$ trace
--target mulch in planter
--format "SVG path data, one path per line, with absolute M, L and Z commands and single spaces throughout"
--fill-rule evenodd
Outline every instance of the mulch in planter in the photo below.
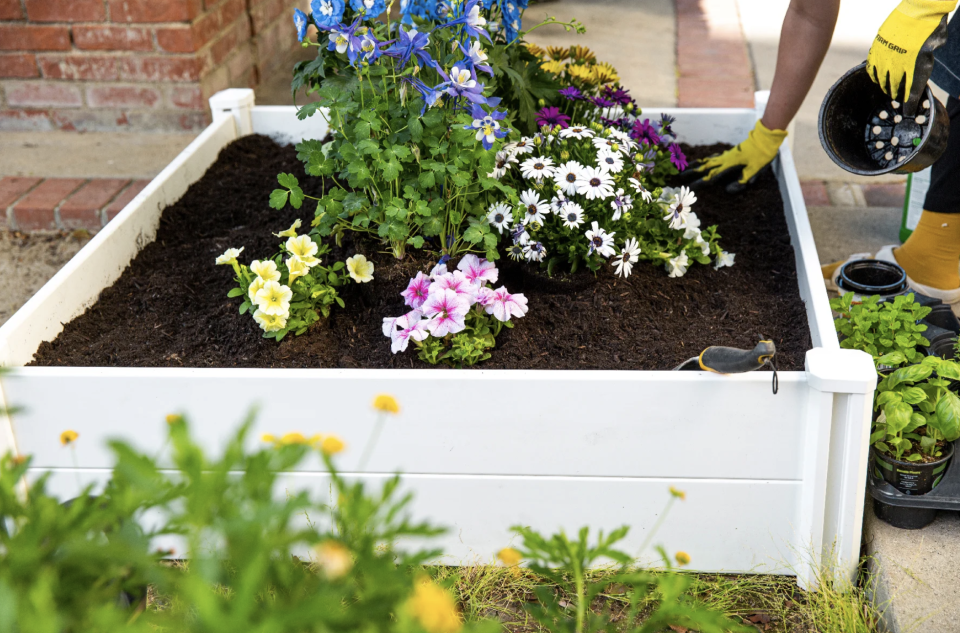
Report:
M 427 270 L 435 260 L 415 251 L 399 262 L 370 242 L 356 243 L 349 237 L 326 257 L 327 263 L 361 252 L 376 263 L 375 282 L 343 288 L 346 309 L 335 309 L 330 319 L 300 337 L 289 336 L 280 343 L 264 339 L 251 316 L 238 314 L 239 299 L 226 298 L 234 274 L 228 266 L 216 266 L 213 260 L 227 248 L 245 246 L 242 262 L 273 254 L 280 240 L 270 234 L 287 228 L 299 216 L 307 227 L 313 217 L 313 205 L 277 212 L 267 205 L 279 172 L 296 173 L 306 193 L 320 196 L 321 179 L 306 177 L 293 147 L 279 147 L 266 136 L 247 136 L 226 147 L 204 177 L 163 213 L 156 241 L 146 246 L 122 275 L 87 312 L 67 324 L 55 341 L 42 344 L 33 364 L 53 366 L 200 367 L 318 367 L 427 368 L 412 349 L 394 356 L 381 330 L 382 318 L 406 312 L 399 293 L 418 270 Z M 718 223 L 724 249 L 736 253 L 736 266 L 715 271 L 711 266 L 696 265 L 681 279 L 669 279 L 663 268 L 640 262 L 629 279 L 617 279 L 609 268 L 595 276 L 588 271 L 551 279 L 525 265 L 500 259 L 501 280 L 511 292 L 523 292 L 529 300 L 529 314 L 500 335 L 493 357 L 478 367 L 524 369 L 670 369 L 711 344 L 750 348 L 766 337 L 777 343 L 779 369 L 800 370 L 811 344 L 804 305 L 799 295 L 794 257 L 776 178 L 767 172 L 748 192 L 734 197 L 718 186 L 702 191 L 695 207 L 704 227 Z M 693 158 L 718 149 L 688 147 Z

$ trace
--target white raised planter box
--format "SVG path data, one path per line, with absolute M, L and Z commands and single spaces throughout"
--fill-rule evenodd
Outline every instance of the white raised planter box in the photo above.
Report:
M 211 98 L 215 121 L 0 330 L 0 364 L 15 368 L 2 382 L 4 403 L 22 408 L 0 424 L 0 449 L 34 455 L 32 475 L 50 471 L 52 488 L 68 498 L 79 484 L 104 481 L 112 464 L 104 440 L 121 437 L 150 452 L 164 444 L 166 413 L 186 412 L 204 445 L 220 448 L 252 405 L 260 408 L 251 443 L 263 433 L 337 433 L 352 447 L 339 460 L 344 472 L 376 483 L 398 470 L 415 493 L 414 514 L 452 528 L 444 543 L 450 561 L 487 559 L 510 542 L 509 525 L 522 524 L 545 530 L 632 526 L 626 549 L 637 549 L 659 515 L 671 485 L 687 491 L 687 501 L 676 505 L 655 540 L 671 551 L 688 551 L 695 570 L 796 574 L 804 587 L 814 583 L 813 568 L 824 556 L 839 562 L 844 574 L 852 576 L 859 556 L 870 404 L 876 376 L 867 354 L 839 349 L 792 155 L 785 145 L 776 165 L 814 347 L 807 355 L 806 371 L 781 371 L 779 393 L 773 396 L 769 371 L 729 377 L 702 372 L 636 371 L 277 369 L 181 369 L 25 367 L 41 342 L 51 340 L 113 283 L 140 249 L 155 238 L 161 212 L 205 172 L 225 145 L 245 134 L 262 133 L 287 141 L 325 136 L 327 126 L 319 116 L 300 123 L 292 107 L 253 107 L 252 91 L 230 89 Z M 758 112 L 750 109 L 666 109 L 685 143 L 739 142 L 753 126 Z M 369 404 L 378 393 L 391 393 L 401 402 L 402 414 L 389 420 L 368 468 L 357 473 L 357 459 L 375 421 Z M 327 490 L 319 462 L 288 475 L 289 486 Z M 59 433 L 68 427 L 80 432 L 74 456 L 58 444 Z

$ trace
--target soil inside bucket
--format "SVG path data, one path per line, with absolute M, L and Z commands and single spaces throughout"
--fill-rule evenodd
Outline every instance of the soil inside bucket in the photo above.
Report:
M 329 263 L 361 252 L 375 263 L 375 282 L 343 288 L 344 309 L 334 309 L 330 319 L 299 337 L 290 335 L 280 343 L 265 339 L 251 316 L 238 314 L 239 300 L 225 296 L 233 285 L 231 268 L 213 263 L 226 248 L 244 246 L 243 262 L 274 253 L 280 240 L 270 233 L 286 229 L 299 217 L 307 227 L 313 218 L 313 205 L 276 212 L 267 205 L 279 172 L 295 173 L 307 194 L 320 195 L 321 179 L 307 177 L 293 147 L 280 147 L 264 136 L 247 136 L 226 147 L 208 172 L 163 213 L 156 241 L 146 246 L 111 287 L 82 315 L 71 321 L 54 341 L 41 344 L 33 364 L 50 366 L 195 367 L 318 367 L 429 368 L 412 349 L 394 356 L 381 330 L 382 318 L 405 313 L 401 292 L 415 272 L 428 269 L 436 259 L 415 251 L 399 262 L 373 242 L 347 240 L 325 257 Z M 805 352 L 812 347 L 805 309 L 799 294 L 795 262 L 776 178 L 768 171 L 747 191 L 736 196 L 717 186 L 701 190 L 695 207 L 704 228 L 718 223 L 722 247 L 736 254 L 736 266 L 715 271 L 711 266 L 695 265 L 680 279 L 670 279 L 663 268 L 640 261 L 629 279 L 617 279 L 608 265 L 596 277 L 588 271 L 550 278 L 529 266 L 500 259 L 501 281 L 511 292 L 523 292 L 529 300 L 529 314 L 500 335 L 492 357 L 478 368 L 668 370 L 713 344 L 752 349 L 761 338 L 775 341 L 780 370 L 803 370 Z M 724 146 L 685 148 L 692 160 L 722 150 Z

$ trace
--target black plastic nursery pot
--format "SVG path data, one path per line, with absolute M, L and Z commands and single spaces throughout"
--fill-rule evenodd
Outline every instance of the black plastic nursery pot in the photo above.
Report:
M 897 528 L 914 530 L 924 528 L 936 519 L 939 510 L 932 508 L 922 508 L 898 506 L 886 503 L 874 498 L 874 514 L 881 520 Z
M 939 304 L 931 307 L 931 311 L 923 320 L 923 322 L 951 332 L 955 335 L 960 335 L 960 319 L 953 313 L 952 309 L 949 305 Z
M 907 291 L 907 278 L 903 269 L 896 264 L 876 259 L 866 259 L 847 262 L 841 268 L 837 282 L 842 293 L 852 292 L 859 296 L 868 296 L 879 295 L 884 299 L 902 294 Z
M 940 459 L 929 463 L 901 461 L 896 459 L 871 447 L 874 475 L 883 479 L 896 489 L 906 495 L 923 495 L 933 490 L 940 481 L 954 454 L 953 443 L 947 443 L 943 450 L 944 456 Z
M 927 347 L 927 356 L 937 356 L 943 359 L 952 360 L 956 360 L 956 353 L 957 335 L 941 336 L 931 341 L 931 345 Z
M 889 98 L 870 78 L 863 63 L 847 72 L 829 90 L 822 104 L 819 117 L 819 133 L 821 144 L 832 160 L 845 170 L 859 175 L 872 176 L 888 173 L 908 173 L 917 172 L 933 164 L 945 152 L 949 131 L 949 117 L 944 107 L 936 98 L 928 86 L 920 100 L 918 111 L 913 117 L 906 116 L 898 109 L 901 105 Z

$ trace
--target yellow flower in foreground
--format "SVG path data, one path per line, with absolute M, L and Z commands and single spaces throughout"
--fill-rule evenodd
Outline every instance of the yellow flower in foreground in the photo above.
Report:
M 284 231 L 274 234 L 277 237 L 297 237 L 297 231 L 302 225 L 302 221 L 298 218 L 291 226 L 290 228 Z
M 351 257 L 346 260 L 346 268 L 351 278 L 358 283 L 365 283 L 373 280 L 374 264 L 368 260 L 363 254 L 358 254 Z
M 567 68 L 567 71 L 572 78 L 576 79 L 588 84 L 592 84 L 596 83 L 596 79 L 593 73 L 589 67 L 581 65 L 572 65 Z
M 517 565 L 522 561 L 522 557 L 519 551 L 509 547 L 499 550 L 497 558 L 506 565 L 512 567 Z
M 547 72 L 555 75 L 559 75 L 564 72 L 566 68 L 566 64 L 561 61 L 551 60 L 553 61 L 545 61 L 540 64 L 541 68 Z
M 599 83 L 605 84 L 619 81 L 619 77 L 614 68 L 609 64 L 605 62 L 602 62 L 594 66 L 592 70 L 594 76 Z
M 569 55 L 569 50 L 567 47 L 551 46 L 546 47 L 546 52 L 549 57 L 554 60 L 561 61 L 565 60 Z
M 168 414 L 166 417 L 166 422 L 170 425 L 181 424 L 184 420 L 183 416 L 179 414 Z
M 288 279 L 288 284 L 292 285 L 295 280 L 300 277 L 308 274 L 311 268 L 302 260 L 296 257 L 290 257 L 285 262 L 287 266 L 289 274 Z
M 544 54 L 544 49 L 536 44 L 529 41 L 526 45 L 527 51 L 535 57 L 542 58 Z
M 253 303 L 256 299 L 256 293 L 264 286 L 265 280 L 260 277 L 256 277 L 254 281 L 250 285 L 248 289 L 248 294 L 249 300 Z
M 281 275 L 277 268 L 276 263 L 271 260 L 254 260 L 250 265 L 250 270 L 259 278 L 265 282 L 272 281 L 279 282 Z
M 686 500 L 686 495 L 685 491 L 680 490 L 672 486 L 669 489 L 671 495 L 682 500 Z
M 449 593 L 428 579 L 423 579 L 417 582 L 413 596 L 408 600 L 407 605 L 410 613 L 422 626 L 429 633 L 455 633 L 460 630 L 462 626 L 457 608 Z
M 678 551 L 675 555 L 675 558 L 678 564 L 682 566 L 689 564 L 692 558 L 686 553 L 682 551 Z
M 575 60 L 582 61 L 589 63 L 596 61 L 596 55 L 587 47 L 579 45 L 570 46 L 569 53 L 569 57 Z
M 261 311 L 267 315 L 283 316 L 284 318 L 289 313 L 290 303 L 292 296 L 292 292 L 288 286 L 279 284 L 277 281 L 267 281 L 260 290 L 257 291 L 255 298 L 257 304 Z
M 353 566 L 354 562 L 352 557 L 348 548 L 341 543 L 333 540 L 327 540 L 317 545 L 314 549 L 318 564 L 323 571 L 325 576 L 330 580 L 335 580 L 344 576 L 348 573 Z
M 60 441 L 62 445 L 66 446 L 72 443 L 77 440 L 79 435 L 76 431 L 71 430 L 67 430 L 62 432 L 60 436 Z
M 318 444 L 321 440 L 321 436 L 316 434 L 308 437 L 299 432 L 291 432 L 285 434 L 278 438 L 272 434 L 265 434 L 260 437 L 263 442 L 272 443 L 277 446 L 298 445 L 306 445 L 310 446 Z
M 318 249 L 318 245 L 311 239 L 309 235 L 302 235 L 297 237 L 290 237 L 285 244 L 286 249 L 292 256 L 301 260 L 308 266 L 313 267 L 321 262 L 316 256 Z
M 281 330 L 287 326 L 287 315 L 269 315 L 258 309 L 253 314 L 254 319 L 264 332 L 275 332 Z
M 216 265 L 232 265 L 237 263 L 237 258 L 244 249 L 242 246 L 240 249 L 232 248 L 227 249 L 222 255 L 217 257 L 215 261 Z
M 341 439 L 332 435 L 324 438 L 320 445 L 320 449 L 324 454 L 329 456 L 337 454 L 341 452 L 345 449 L 345 444 Z
M 376 410 L 389 413 L 398 414 L 400 410 L 397 400 L 392 396 L 388 394 L 378 394 L 373 401 L 373 406 Z

